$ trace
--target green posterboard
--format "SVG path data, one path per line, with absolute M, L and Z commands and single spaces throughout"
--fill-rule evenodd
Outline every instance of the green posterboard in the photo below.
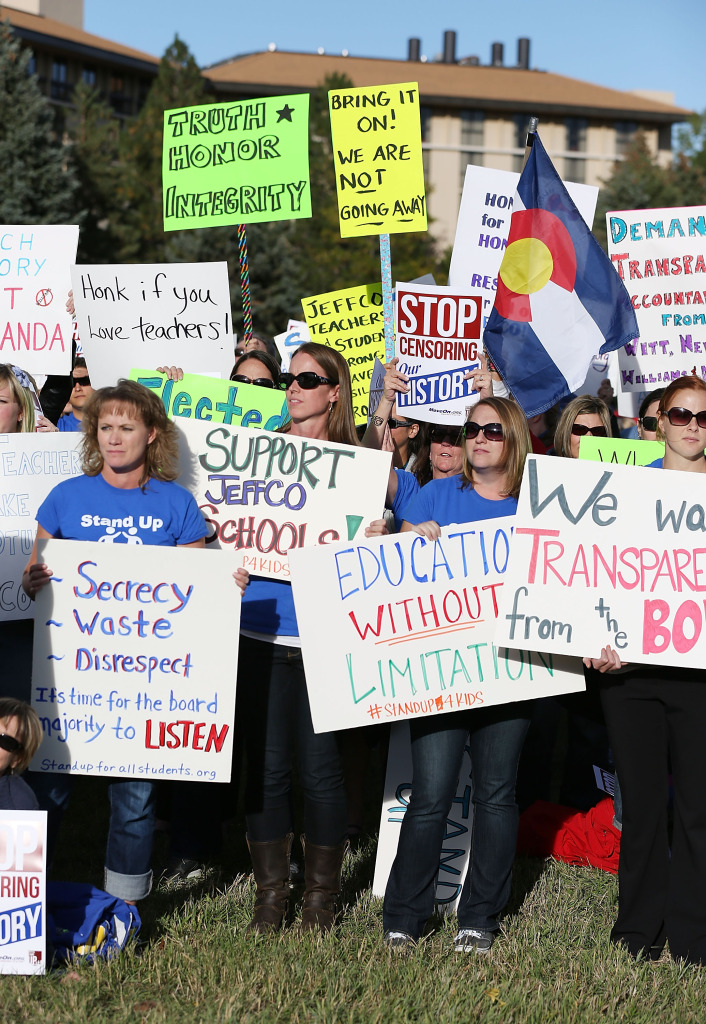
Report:
M 191 418 L 233 425 L 277 430 L 288 418 L 285 394 L 282 390 L 272 389 L 193 374 L 185 374 L 181 381 L 171 381 L 164 375 L 153 370 L 133 369 L 130 373 L 130 379 L 135 380 L 156 393 L 163 403 L 170 418 Z
M 586 435 L 580 439 L 579 458 L 585 460 L 606 462 L 637 466 L 645 466 L 658 459 L 662 458 L 664 454 L 664 443 L 657 441 L 648 441 L 636 439 L 610 438 L 603 438 Z
M 308 156 L 308 94 L 302 94 L 171 109 L 164 112 L 163 171 L 163 210 L 165 231 L 306 218 L 311 216 L 311 205 Z

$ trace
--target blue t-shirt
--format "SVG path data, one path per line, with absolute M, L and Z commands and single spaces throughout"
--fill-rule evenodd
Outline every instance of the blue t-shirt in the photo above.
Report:
M 422 487 L 417 495 L 410 501 L 405 510 L 404 519 L 414 525 L 431 520 L 442 526 L 453 524 L 460 524 L 513 515 L 516 513 L 517 503 L 516 499 L 511 497 L 495 500 L 484 498 L 469 486 L 462 490 L 462 476 L 455 476 L 448 478 L 434 480 Z
M 645 468 L 663 468 L 663 458 L 661 457 L 648 464 L 647 464 Z
M 409 502 L 420 491 L 420 485 L 415 475 L 405 470 L 395 469 L 395 473 L 397 478 L 397 491 L 391 507 L 395 522 L 395 528 L 399 533 L 402 523 L 406 517 L 404 513 Z
M 26 810 L 33 811 L 39 809 L 39 805 L 33 790 L 20 776 L 11 774 L 3 774 L 0 778 L 0 810 Z
M 100 474 L 93 477 L 82 475 L 62 481 L 49 494 L 38 510 L 37 521 L 54 538 L 112 543 L 172 546 L 192 543 L 206 536 L 208 531 L 205 521 L 192 495 L 177 483 L 150 479 L 144 489 L 136 488 L 125 490 L 113 487 Z
M 72 412 L 60 417 L 57 425 L 59 432 L 80 432 L 82 428 L 81 420 L 80 422 Z

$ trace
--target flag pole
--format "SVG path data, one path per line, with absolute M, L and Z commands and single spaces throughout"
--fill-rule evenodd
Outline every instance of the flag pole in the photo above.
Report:
M 526 140 L 526 146 L 523 163 L 523 170 L 529 157 L 537 130 L 539 121 L 539 118 L 535 116 L 531 116 L 529 119 Z

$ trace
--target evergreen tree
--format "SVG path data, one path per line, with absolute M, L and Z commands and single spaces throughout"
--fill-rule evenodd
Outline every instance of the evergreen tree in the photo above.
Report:
M 121 173 L 119 161 L 119 124 L 109 105 L 102 100 L 97 90 L 82 82 L 76 86 L 73 94 L 74 108 L 67 119 L 67 129 L 72 145 L 72 156 L 86 213 L 81 227 L 77 260 L 83 263 L 111 263 L 117 260 L 118 242 L 116 232 L 119 216 L 117 191 Z
M 168 252 L 174 260 L 182 244 L 193 251 L 193 240 L 182 242 L 163 231 L 162 202 L 162 169 L 163 115 L 165 110 L 211 102 L 205 91 L 205 83 L 197 64 L 185 43 L 177 37 L 162 57 L 157 77 L 151 87 L 142 110 L 121 134 L 120 153 L 123 173 L 117 190 L 122 210 L 118 231 L 120 239 L 120 259 L 126 262 L 158 263 L 168 261 Z
M 50 104 L 41 93 L 35 76 L 29 74 L 30 51 L 23 48 L 8 22 L 0 24 L 0 222 L 7 224 L 41 224 L 76 223 L 77 184 L 68 148 L 55 138 Z
M 616 163 L 611 177 L 605 181 L 600 191 L 594 223 L 594 232 L 601 245 L 606 246 L 605 214 L 609 211 L 677 207 L 703 204 L 706 200 L 706 175 L 699 166 L 683 154 L 679 154 L 672 165 L 665 168 L 659 165 L 642 133 L 637 133 L 628 150 L 623 161 Z

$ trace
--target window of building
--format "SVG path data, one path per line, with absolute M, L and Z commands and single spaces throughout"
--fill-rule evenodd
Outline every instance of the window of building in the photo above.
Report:
M 615 149 L 616 156 L 624 156 L 638 129 L 637 123 L 633 122 L 615 122 L 615 129 L 616 138 Z
M 84 66 L 82 70 L 82 80 L 87 86 L 95 87 L 96 83 L 96 70 L 92 67 Z
M 482 111 L 464 110 L 461 114 L 461 146 L 465 148 L 460 152 L 460 186 L 462 190 L 465 177 L 466 167 L 470 164 L 484 166 L 484 156 L 482 149 L 484 142 L 484 126 L 485 116 Z M 464 147 L 478 147 L 478 149 L 469 149 Z
M 37 74 L 37 68 L 36 59 L 33 53 L 31 53 L 27 65 L 27 71 L 28 77 Z
M 54 59 L 52 63 L 52 67 L 50 87 L 50 95 L 52 99 L 59 100 L 68 100 L 70 96 L 70 87 L 68 81 L 68 68 L 65 60 L 58 59 Z
M 529 120 L 529 116 L 525 114 L 518 114 L 513 117 L 513 131 L 514 137 L 513 148 L 522 150 L 522 154 L 515 154 L 513 170 L 518 173 L 522 171 L 524 163 L 524 158 Z
M 587 124 L 586 119 L 572 117 L 565 120 L 566 138 L 565 149 L 570 152 L 586 152 Z

